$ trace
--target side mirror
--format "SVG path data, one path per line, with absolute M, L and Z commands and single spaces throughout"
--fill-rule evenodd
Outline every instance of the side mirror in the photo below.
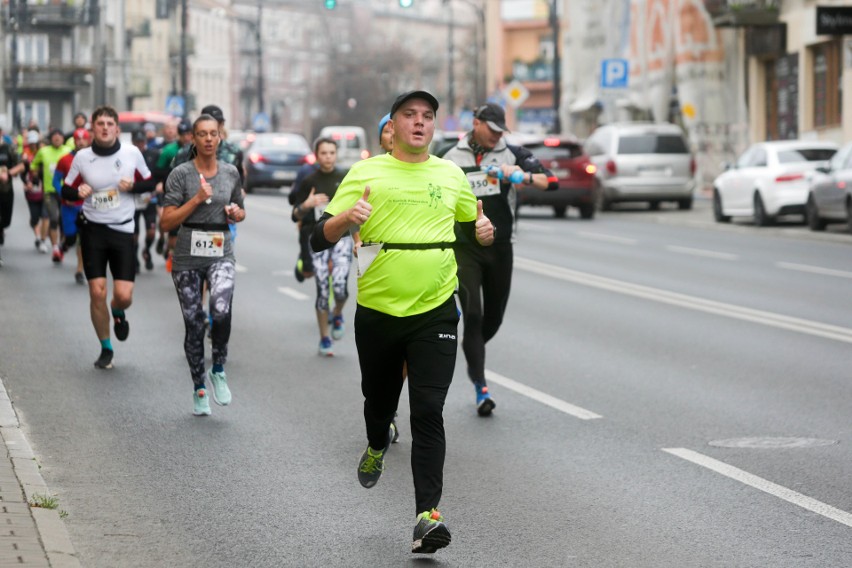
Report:
M 732 169 L 736 167 L 734 163 L 730 162 L 723 162 L 721 165 L 722 169 L 726 171 Z
M 825 174 L 829 174 L 831 171 L 831 167 L 827 165 L 822 165 L 824 166 L 819 166 L 815 168 L 815 170 L 821 173 Z

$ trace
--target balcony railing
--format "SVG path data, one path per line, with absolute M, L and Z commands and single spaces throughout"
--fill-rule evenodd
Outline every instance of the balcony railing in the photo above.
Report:
M 17 86 L 20 91 L 66 91 L 73 90 L 88 85 L 85 76 L 94 72 L 92 67 L 64 65 L 19 65 L 17 70 L 18 74 Z M 7 66 L 3 72 L 4 81 L 7 86 L 11 83 L 12 70 Z
M 13 20 L 17 22 L 20 30 L 24 31 L 46 27 L 61 27 L 90 26 L 98 23 L 99 5 L 98 0 L 91 0 L 86 3 L 77 2 L 70 0 L 66 2 L 41 5 L 25 3 L 19 0 L 16 10 L 11 10 L 8 6 L 4 7 L 3 13 L 4 21 L 9 24 Z
M 780 0 L 704 0 L 705 7 L 711 16 L 716 27 L 738 27 L 775 25 L 779 22 Z

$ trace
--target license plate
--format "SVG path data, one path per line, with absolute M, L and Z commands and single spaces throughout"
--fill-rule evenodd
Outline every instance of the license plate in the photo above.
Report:
M 670 177 L 672 172 L 671 173 L 671 168 L 639 168 L 638 173 L 640 176 L 657 177 Z
M 295 173 L 288 171 L 274 171 L 273 174 L 273 178 L 277 180 L 284 180 L 289 181 L 295 179 Z
M 554 176 L 560 179 L 570 178 L 570 171 L 566 169 L 553 169 L 552 172 Z

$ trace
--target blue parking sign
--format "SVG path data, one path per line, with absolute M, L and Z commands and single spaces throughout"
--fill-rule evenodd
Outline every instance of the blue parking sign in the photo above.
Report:
M 181 96 L 168 96 L 166 100 L 165 112 L 172 115 L 180 117 L 184 116 L 185 112 L 185 107 L 184 98 Z
M 626 88 L 628 85 L 629 68 L 627 59 L 603 59 L 601 67 L 601 88 Z

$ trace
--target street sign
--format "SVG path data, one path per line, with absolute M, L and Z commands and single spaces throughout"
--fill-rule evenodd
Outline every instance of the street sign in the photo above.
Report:
M 271 120 L 268 114 L 264 112 L 259 112 L 254 115 L 252 122 L 252 129 L 257 132 L 265 132 L 271 130 Z
M 603 59 L 601 67 L 601 88 L 626 88 L 628 85 L 629 68 L 627 59 Z
M 166 101 L 165 110 L 166 113 L 171 114 L 175 116 L 183 117 L 185 113 L 185 103 L 184 98 L 180 96 L 176 96 L 172 95 L 167 97 Z
M 512 106 L 513 108 L 517 108 L 525 102 L 529 96 L 529 91 L 519 80 L 513 80 L 504 88 L 503 93 L 504 96 L 508 105 Z

